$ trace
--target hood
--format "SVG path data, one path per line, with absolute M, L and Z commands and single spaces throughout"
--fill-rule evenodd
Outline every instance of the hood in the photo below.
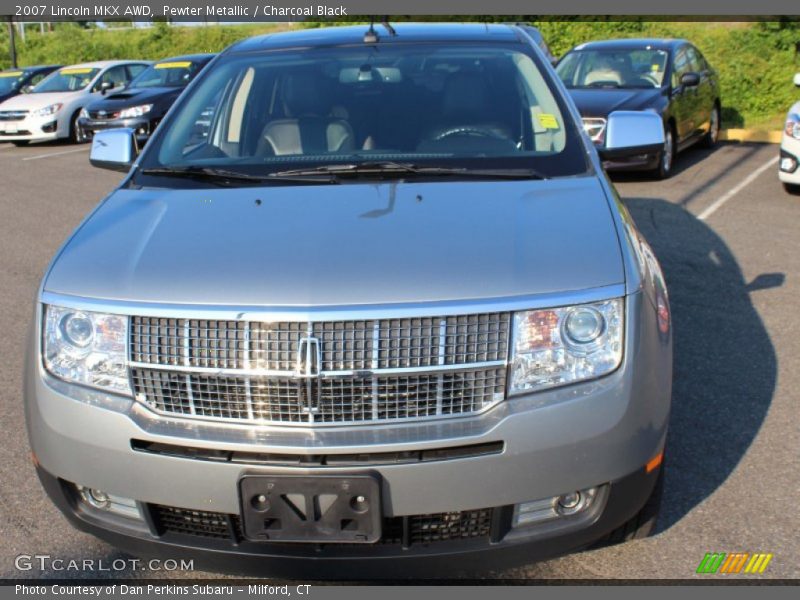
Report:
M 46 278 L 44 291 L 100 299 L 142 302 L 284 307 L 366 305 L 508 298 L 606 286 L 624 282 L 621 252 L 608 203 L 596 176 L 543 181 L 414 183 L 274 186 L 266 188 L 170 190 L 118 190 L 109 197 L 68 242 Z
M 598 89 L 569 89 L 570 94 L 582 116 L 593 117 L 605 117 L 611 112 L 618 110 L 643 110 L 649 108 L 660 109 L 665 99 L 660 88 L 646 89 Z
M 72 92 L 38 93 L 20 94 L 11 98 L 3 103 L 2 110 L 36 110 L 58 102 L 65 103 L 82 94 L 84 91 L 74 91 Z
M 100 110 L 105 110 L 109 112 L 113 112 L 142 104 L 159 104 L 167 101 L 170 105 L 180 94 L 184 88 L 166 87 L 157 87 L 155 88 L 136 88 L 126 89 L 117 93 L 110 94 L 92 103 L 88 108 L 93 111 Z
M 2 103 L 18 94 L 19 94 L 18 90 L 13 90 L 6 93 L 0 93 L 0 103 Z M 5 109 L 0 108 L 0 110 L 4 110 Z

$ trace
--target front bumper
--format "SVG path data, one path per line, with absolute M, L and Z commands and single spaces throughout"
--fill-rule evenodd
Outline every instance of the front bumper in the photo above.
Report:
M 660 153 L 651 153 L 649 154 L 633 154 L 626 156 L 617 157 L 610 161 L 603 161 L 603 166 L 606 171 L 629 171 L 652 170 L 657 168 L 660 160 Z
M 781 166 L 779 169 L 779 180 L 785 183 L 800 185 L 800 140 L 792 137 L 784 133 L 782 139 L 780 151 Z M 789 159 L 789 163 L 794 167 L 790 170 L 784 170 L 783 165 L 785 159 Z
M 36 117 L 29 115 L 23 119 L 18 121 L 4 121 L 0 122 L 0 141 L 49 141 L 57 139 L 60 137 L 66 137 L 69 133 L 64 133 L 59 131 L 60 124 L 58 120 L 58 115 L 52 115 L 41 117 Z
M 83 509 L 68 484 L 40 468 L 36 471 L 49 496 L 76 529 L 89 533 L 134 556 L 178 560 L 192 560 L 194 569 L 252 576 L 277 576 L 285 578 L 354 580 L 474 577 L 478 574 L 501 570 L 585 549 L 627 521 L 641 509 L 653 492 L 661 469 L 648 472 L 643 468 L 606 486 L 602 509 L 593 514 L 578 530 L 562 531 L 532 528 L 509 529 L 512 507 L 496 507 L 491 532 L 484 537 L 420 541 L 412 535 L 399 534 L 396 539 L 385 539 L 375 544 L 333 544 L 323 545 L 252 542 L 242 538 L 236 515 L 219 515 L 231 524 L 228 536 L 209 537 L 207 533 L 189 533 L 164 529 L 154 518 L 154 506 L 139 504 L 147 515 L 147 526 L 125 526 L 124 519 L 106 520 Z M 210 518 L 206 512 L 200 518 Z
M 132 400 L 92 391 L 59 381 L 44 373 L 38 348 L 39 326 L 32 328 L 26 375 L 26 414 L 32 450 L 43 471 L 53 478 L 102 490 L 143 503 L 230 515 L 240 514 L 238 483 L 243 474 L 331 474 L 368 470 L 380 476 L 384 518 L 490 509 L 505 516 L 513 505 L 601 485 L 611 490 L 607 507 L 592 521 L 537 550 L 520 554 L 529 560 L 583 546 L 635 515 L 644 502 L 653 480 L 648 475 L 628 493 L 626 481 L 664 449 L 671 393 L 671 340 L 658 332 L 655 309 L 641 292 L 626 298 L 626 350 L 621 366 L 613 373 L 597 380 L 512 398 L 477 416 L 388 425 L 317 428 L 257 427 L 196 422 L 157 416 Z M 204 548 L 215 557 L 232 553 L 218 567 L 236 571 L 238 553 L 254 554 L 253 562 L 275 555 L 317 560 L 320 555 L 302 545 L 238 543 L 176 542 L 155 537 L 152 531 L 120 531 L 75 512 L 65 511 L 75 524 L 132 551 L 170 552 L 184 546 L 193 551 Z M 371 462 L 345 468 L 304 463 L 304 459 L 322 454 L 355 456 L 427 450 L 440 453 L 452 447 L 499 444 L 503 450 L 478 456 L 456 457 L 411 463 Z M 289 455 L 297 457 L 297 464 L 241 463 L 166 453 L 141 452 L 142 445 L 158 443 L 198 450 Z M 462 555 L 483 565 L 477 554 L 491 548 L 514 548 L 542 538 L 525 534 L 487 541 L 481 546 L 437 546 L 433 553 Z M 389 552 L 370 545 L 357 551 L 378 558 Z M 344 552 L 345 559 L 354 555 L 342 545 L 331 545 L 330 553 Z M 63 509 L 56 488 L 46 483 L 48 491 Z
M 129 128 L 135 132 L 137 139 L 141 141 L 147 139 L 151 135 L 157 124 L 157 121 L 149 117 L 141 117 L 126 119 L 94 119 L 83 117 L 79 118 L 78 125 L 86 139 L 91 139 L 96 132 L 110 129 Z

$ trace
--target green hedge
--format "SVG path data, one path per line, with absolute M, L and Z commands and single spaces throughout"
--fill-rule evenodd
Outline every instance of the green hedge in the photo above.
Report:
M 624 20 L 616 21 L 601 18 L 594 20 L 557 20 L 522 17 L 487 18 L 458 16 L 449 20 L 529 20 L 539 27 L 555 54 L 560 55 L 573 46 L 586 41 L 619 37 L 677 37 L 689 39 L 697 45 L 720 74 L 724 122 L 728 126 L 780 127 L 787 109 L 800 95 L 792 83 L 792 75 L 800 70 L 800 57 L 795 54 L 795 43 L 800 41 L 800 20 L 761 22 L 717 22 Z M 52 33 L 41 34 L 29 28 L 26 41 L 18 43 L 19 64 L 62 63 L 66 64 L 90 60 L 121 58 L 157 59 L 183 53 L 219 51 L 237 40 L 288 26 L 275 24 L 226 25 L 183 27 L 170 27 L 160 22 L 150 29 L 106 30 L 68 23 L 57 25 Z M 2 28 L 0 35 L 0 67 L 8 67 L 8 33 Z M 305 23 L 307 27 L 319 27 L 320 23 Z

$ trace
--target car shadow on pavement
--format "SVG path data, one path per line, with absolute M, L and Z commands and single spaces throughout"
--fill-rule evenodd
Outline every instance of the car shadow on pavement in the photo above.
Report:
M 628 198 L 624 200 L 639 228 L 651 245 L 662 266 L 669 291 L 673 318 L 674 352 L 673 402 L 666 456 L 666 480 L 658 531 L 668 529 L 721 486 L 734 470 L 752 443 L 764 420 L 775 390 L 777 373 L 776 353 L 763 322 L 751 302 L 750 294 L 762 289 L 783 285 L 783 273 L 763 274 L 748 285 L 732 252 L 713 230 L 682 207 L 663 200 L 646 198 Z

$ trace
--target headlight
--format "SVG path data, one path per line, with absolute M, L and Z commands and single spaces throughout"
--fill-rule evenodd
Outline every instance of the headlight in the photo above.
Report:
M 44 319 L 43 350 L 45 368 L 53 375 L 67 381 L 125 394 L 131 393 L 128 375 L 127 352 L 128 318 L 124 316 L 105 314 L 47 305 Z
M 513 327 L 510 394 L 533 391 L 598 377 L 611 372 L 619 366 L 623 354 L 624 312 L 623 298 L 601 302 L 550 309 L 545 309 L 515 313 Z
M 148 113 L 152 109 L 153 105 L 151 104 L 147 104 L 129 108 L 122 110 L 119 114 L 119 118 L 134 118 L 142 116 Z
M 55 103 L 39 109 L 32 112 L 33 116 L 39 117 L 52 115 L 56 113 L 63 107 L 63 103 Z
M 800 140 L 800 116 L 791 114 L 787 119 L 785 126 L 785 133 L 789 136 L 794 138 Z

